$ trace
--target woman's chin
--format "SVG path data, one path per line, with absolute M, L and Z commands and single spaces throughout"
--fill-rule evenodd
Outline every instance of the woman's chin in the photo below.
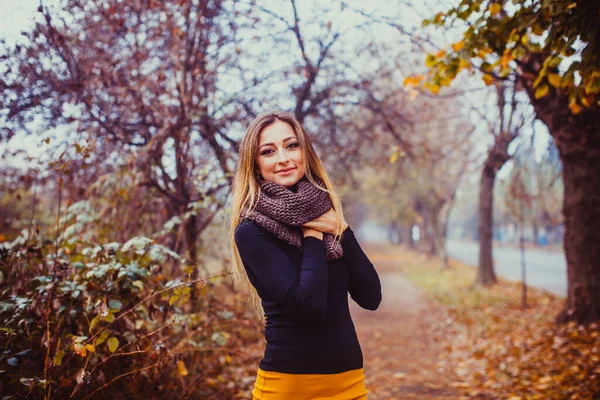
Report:
M 286 187 L 290 187 L 296 185 L 300 179 L 300 177 L 296 176 L 291 176 L 287 177 L 278 177 L 276 181 L 279 184 Z

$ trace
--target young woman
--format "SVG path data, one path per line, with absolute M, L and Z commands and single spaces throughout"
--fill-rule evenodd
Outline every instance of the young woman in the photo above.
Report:
M 249 291 L 251 301 L 259 315 L 266 318 L 266 350 L 260 363 L 252 394 L 254 400 L 366 399 L 362 353 L 349 310 L 348 294 L 363 308 L 373 310 L 378 308 L 382 295 L 378 274 L 358 243 L 353 232 L 345 222 L 340 201 L 333 188 L 330 180 L 305 131 L 289 112 L 262 113 L 250 124 L 240 145 L 240 156 L 233 186 L 231 243 L 237 284 Z

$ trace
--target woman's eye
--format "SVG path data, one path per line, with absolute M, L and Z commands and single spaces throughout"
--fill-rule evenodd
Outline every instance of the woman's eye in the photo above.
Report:
M 294 142 L 296 143 L 292 143 L 287 147 L 290 148 L 295 148 L 299 147 L 299 142 Z
M 268 155 L 272 153 L 274 151 L 271 149 L 266 149 L 262 151 L 261 150 L 260 155 Z

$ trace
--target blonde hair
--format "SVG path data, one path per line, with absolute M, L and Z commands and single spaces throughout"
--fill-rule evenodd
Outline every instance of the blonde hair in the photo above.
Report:
M 306 166 L 306 178 L 317 187 L 328 193 L 336 216 L 338 228 L 336 234 L 336 241 L 340 238 L 342 232 L 344 217 L 340 199 L 333 187 L 332 183 L 305 130 L 291 113 L 280 111 L 261 113 L 252 122 L 247 129 L 239 147 L 239 158 L 232 185 L 231 206 L 232 211 L 231 215 L 230 238 L 232 258 L 232 271 L 236 288 L 250 294 L 249 303 L 256 312 L 260 320 L 264 320 L 264 312 L 261 305 L 261 300 L 256 290 L 250 282 L 243 266 L 241 258 L 235 242 L 235 231 L 242 219 L 242 210 L 251 210 L 256 206 L 255 202 L 260 194 L 260 188 L 255 171 L 260 134 L 264 128 L 278 121 L 286 122 L 294 129 L 301 148 Z M 324 189 L 315 182 L 314 176 L 320 178 L 325 185 Z

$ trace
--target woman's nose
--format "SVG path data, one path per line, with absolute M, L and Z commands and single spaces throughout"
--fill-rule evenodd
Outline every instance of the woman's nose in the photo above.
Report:
M 287 155 L 286 155 L 284 150 L 282 150 L 278 152 L 278 162 L 282 163 L 286 163 L 289 159 Z

